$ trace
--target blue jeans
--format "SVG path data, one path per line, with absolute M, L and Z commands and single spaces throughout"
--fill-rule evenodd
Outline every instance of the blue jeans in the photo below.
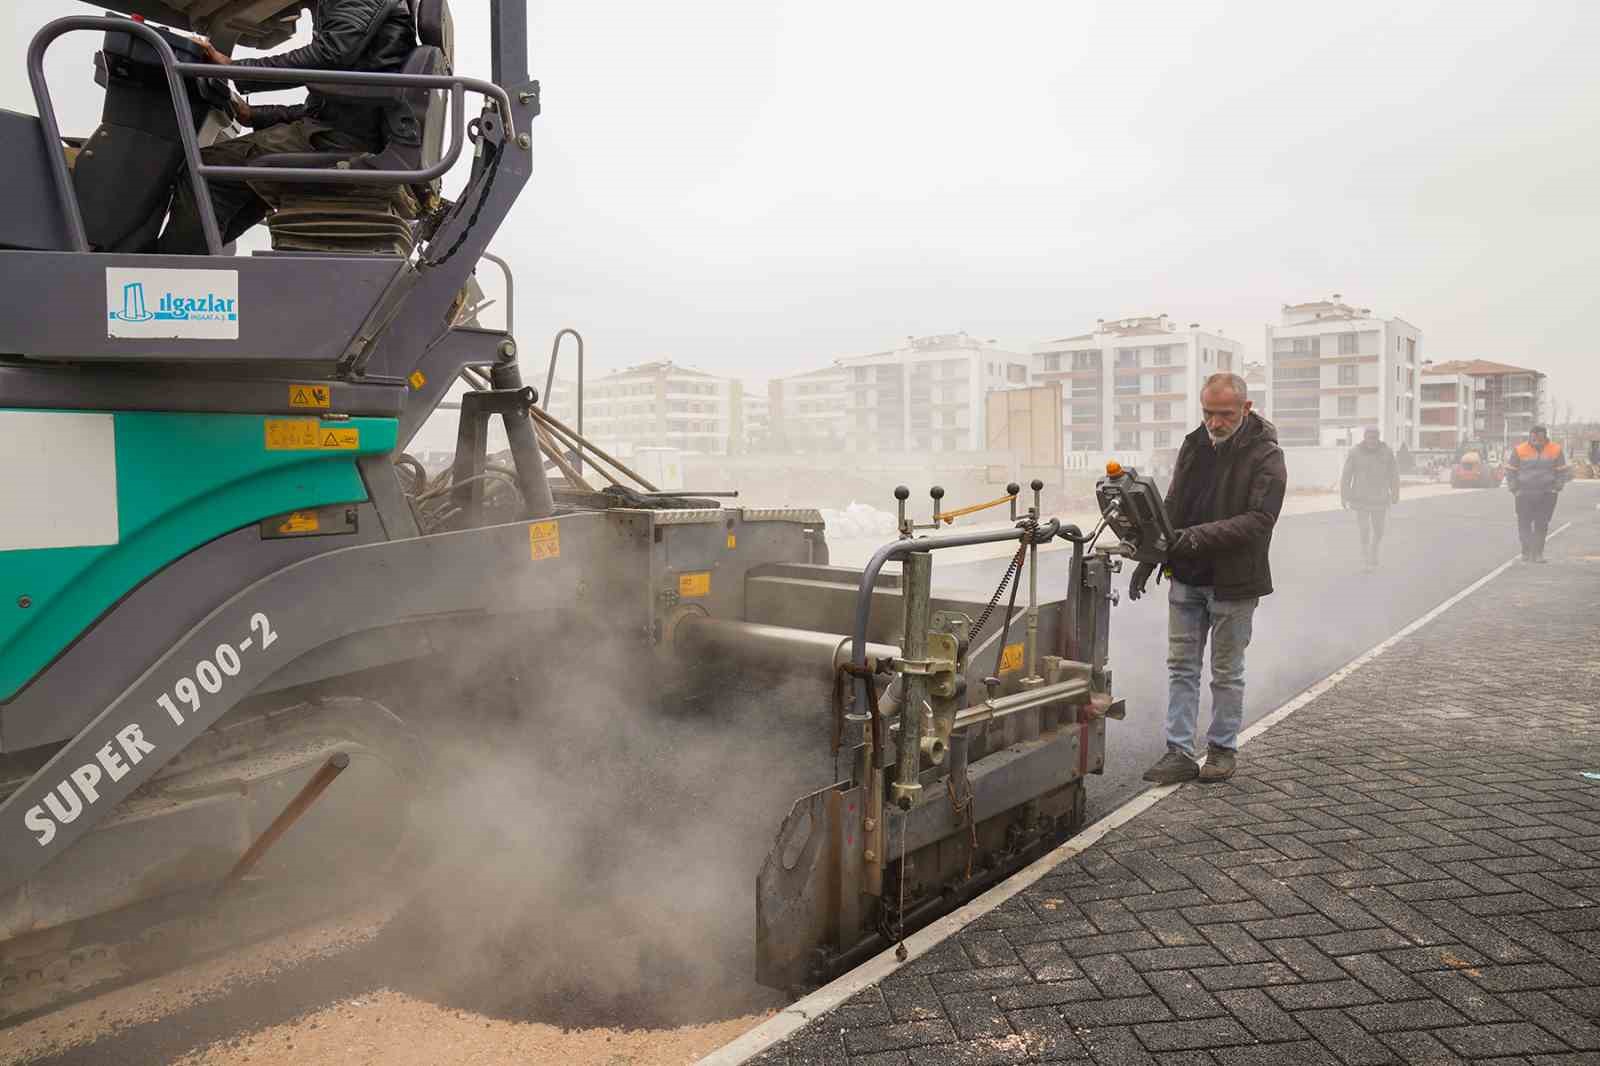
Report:
M 1169 582 L 1169 700 L 1166 735 L 1168 748 L 1194 757 L 1199 713 L 1201 666 L 1209 631 L 1212 647 L 1211 666 L 1212 720 L 1206 741 L 1212 746 L 1235 751 L 1243 717 L 1245 653 L 1251 638 L 1253 615 L 1260 599 L 1218 600 L 1212 587 L 1186 585 L 1175 580 Z

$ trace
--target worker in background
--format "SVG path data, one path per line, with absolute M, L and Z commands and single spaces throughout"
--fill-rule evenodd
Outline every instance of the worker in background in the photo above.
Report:
M 1537 425 L 1532 428 L 1528 439 L 1515 447 L 1506 459 L 1506 485 L 1514 495 L 1523 562 L 1545 563 L 1544 548 L 1558 494 L 1570 478 L 1570 471 L 1562 447 L 1549 439 L 1546 427 Z
M 416 32 L 408 0 L 309 0 L 313 21 L 311 42 L 302 47 L 260 58 L 233 60 L 204 40 L 199 41 L 213 63 L 234 68 L 230 76 L 244 91 L 288 89 L 283 83 L 247 83 L 249 69 L 297 68 L 340 71 L 399 72 L 416 46 Z M 237 97 L 234 102 L 238 121 L 256 131 L 201 149 L 202 162 L 216 165 L 246 165 L 259 156 L 281 153 L 334 152 L 365 153 L 383 149 L 384 104 L 328 97 L 312 89 L 304 104 L 252 106 Z M 223 244 L 229 244 L 265 217 L 269 207 L 245 182 L 207 180 Z M 191 183 L 183 177 L 176 185 L 171 215 L 157 249 L 164 254 L 207 254 L 207 248 Z
M 1166 724 L 1167 753 L 1143 775 L 1144 780 L 1165 784 L 1190 780 L 1221 781 L 1233 776 L 1243 712 L 1245 653 L 1252 635 L 1253 616 L 1261 598 L 1272 591 L 1268 556 L 1272 534 L 1286 491 L 1286 466 L 1274 426 L 1252 410 L 1246 382 L 1236 374 L 1220 373 L 1207 378 L 1201 393 L 1203 422 L 1181 445 L 1164 503 L 1178 535 L 1169 553 L 1169 701 Z M 1212 715 L 1203 770 L 1195 758 L 1199 712 L 1202 662 L 1208 637 L 1211 643 Z M 1130 579 L 1130 598 L 1139 599 L 1153 573 L 1159 585 L 1162 574 L 1153 563 L 1141 563 Z
M 1369 426 L 1365 430 L 1362 442 L 1351 449 L 1344 466 L 1341 481 L 1341 501 L 1343 508 L 1355 510 L 1362 547 L 1364 568 L 1371 570 L 1377 568 L 1381 541 L 1384 535 L 1388 508 L 1399 501 L 1399 474 L 1396 456 L 1380 439 L 1377 427 Z

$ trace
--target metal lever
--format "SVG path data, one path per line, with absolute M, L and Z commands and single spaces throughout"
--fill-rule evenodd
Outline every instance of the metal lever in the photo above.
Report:
M 929 490 L 933 503 L 933 513 L 932 528 L 938 529 L 941 518 L 941 501 L 945 494 L 945 490 L 942 486 L 934 485 Z
M 1010 509 L 1010 521 L 1015 522 L 1018 518 L 1016 501 L 1021 489 L 1020 485 L 1015 482 L 1009 482 L 1006 487 L 1007 494 L 1011 496 Z
M 899 485 L 894 490 L 894 495 L 897 501 L 897 526 L 900 538 L 905 539 L 910 538 L 912 529 L 908 521 L 906 510 L 906 503 L 910 494 L 909 488 L 904 485 Z

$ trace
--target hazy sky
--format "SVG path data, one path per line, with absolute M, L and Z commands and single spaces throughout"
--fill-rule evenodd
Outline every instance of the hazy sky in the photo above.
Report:
M 906 335 L 962 330 L 1015 347 L 1086 330 L 1097 317 L 1163 312 L 1241 337 L 1252 360 L 1262 357 L 1263 327 L 1283 304 L 1341 292 L 1348 300 L 1418 324 L 1429 359 L 1483 356 L 1547 370 L 1554 400 L 1600 417 L 1594 288 L 1600 279 L 1600 64 L 1600 5 L 1574 0 L 1504 4 L 1445 2 L 1301 4 L 1242 2 L 961 4 L 822 0 L 658 5 L 588 0 L 530 4 L 534 75 L 543 81 L 545 113 L 536 123 L 536 175 L 495 245 L 518 268 L 520 338 L 537 363 L 559 326 L 579 327 L 598 371 L 659 357 L 756 379 L 894 345 Z M 22 62 L 26 36 L 52 16 L 91 8 L 58 0 L 11 0 L 13 62 L 0 66 L 0 106 L 32 111 Z M 99 109 L 83 39 L 63 43 L 51 69 L 67 129 L 85 130 Z M 487 76 L 486 1 L 455 0 L 460 71 Z

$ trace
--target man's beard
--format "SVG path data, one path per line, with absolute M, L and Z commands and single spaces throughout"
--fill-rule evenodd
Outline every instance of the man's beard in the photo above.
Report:
M 1234 426 L 1220 431 L 1207 429 L 1213 445 L 1219 445 L 1230 439 L 1237 431 L 1238 427 Z

